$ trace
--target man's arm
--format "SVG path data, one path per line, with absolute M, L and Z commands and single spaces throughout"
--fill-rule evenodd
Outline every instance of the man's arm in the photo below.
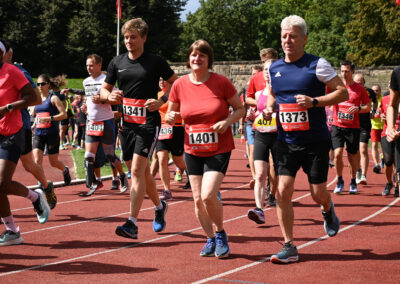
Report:
M 387 111 L 386 119 L 387 127 L 386 133 L 388 142 L 391 142 L 395 140 L 399 137 L 400 133 L 395 129 L 395 124 L 396 118 L 398 115 L 398 109 L 400 101 L 400 96 L 398 91 L 393 91 L 395 90 L 390 89 L 390 100 L 389 105 Z
M 123 91 L 121 90 L 114 90 L 113 92 L 114 86 L 114 85 L 103 82 L 102 88 L 100 90 L 100 101 L 106 103 L 108 103 L 112 105 L 121 104 L 122 102 Z

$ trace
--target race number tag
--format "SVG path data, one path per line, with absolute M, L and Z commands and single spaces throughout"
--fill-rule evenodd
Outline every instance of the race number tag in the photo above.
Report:
M 86 134 L 90 136 L 103 136 L 104 128 L 104 122 L 102 121 L 96 122 L 92 121 L 88 121 L 86 125 Z
M 194 153 L 198 152 L 205 153 L 210 152 L 214 152 L 218 150 L 218 134 L 210 127 L 213 125 L 200 124 L 196 125 L 189 125 L 189 145 Z
M 272 116 L 271 120 L 268 121 L 264 119 L 262 113 L 260 113 L 256 118 L 253 124 L 253 127 L 258 131 L 262 133 L 270 133 L 277 132 L 276 115 L 276 113 L 273 113 Z
M 147 100 L 141 99 L 140 99 L 123 98 L 123 109 L 124 121 L 129 123 L 144 124 L 146 123 L 146 109 L 144 105 L 146 101 Z
M 50 118 L 50 113 L 48 112 L 39 112 L 41 113 L 37 113 L 36 120 L 36 128 L 50 128 L 51 126 L 51 121 L 48 120 L 49 116 Z M 46 118 L 47 118 L 47 120 L 43 119 Z
M 173 135 L 173 126 L 168 124 L 162 124 L 161 127 L 160 132 L 158 138 L 158 140 L 165 140 L 172 139 Z
M 352 125 L 354 120 L 354 114 L 349 113 L 349 108 L 353 106 L 353 104 L 339 104 L 338 107 L 337 119 L 339 123 L 341 123 L 345 125 Z
M 284 131 L 304 131 L 309 130 L 309 120 L 307 108 L 299 106 L 297 103 L 293 103 L 289 104 L 279 104 L 279 120 Z
M 380 109 L 376 109 L 375 113 L 374 118 L 380 118 L 381 113 Z

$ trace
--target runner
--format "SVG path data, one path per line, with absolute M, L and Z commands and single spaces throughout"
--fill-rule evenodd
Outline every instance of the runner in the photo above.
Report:
M 360 128 L 359 113 L 369 113 L 371 109 L 371 104 L 366 89 L 361 85 L 353 81 L 353 77 L 355 66 L 351 61 L 343 61 L 341 64 L 341 74 L 349 94 L 349 100 L 333 106 L 334 115 L 333 118 L 331 135 L 332 139 L 332 145 L 334 149 L 334 158 L 335 168 L 338 180 L 334 192 L 335 194 L 339 194 L 343 191 L 344 183 L 342 176 L 344 164 L 343 163 L 343 157 L 344 145 L 346 142 L 346 148 L 349 164 L 351 179 L 349 191 L 350 194 L 358 194 L 356 179 L 356 173 L 359 168 L 360 162 L 359 154 L 360 136 Z
M 264 64 L 264 76 L 266 83 L 266 87 L 261 91 L 256 92 L 255 99 L 257 102 L 257 107 L 256 118 L 254 122 L 255 133 L 254 154 L 255 173 L 256 177 L 254 189 L 256 208 L 248 210 L 248 218 L 259 224 L 265 224 L 265 218 L 263 209 L 265 196 L 265 185 L 268 174 L 270 171 L 272 173 L 271 178 L 272 189 L 268 198 L 268 203 L 271 207 L 275 202 L 276 180 L 275 169 L 270 169 L 270 152 L 274 161 L 271 165 L 272 166 L 276 165 L 276 139 L 277 135 L 276 114 L 275 112 L 273 119 L 269 121 L 264 120 L 262 112 L 265 108 L 265 104 L 271 88 L 270 81 L 268 77 L 270 65 L 277 60 L 273 59 L 267 59 Z
M 24 241 L 11 213 L 8 195 L 15 195 L 27 198 L 31 201 L 40 223 L 45 223 L 50 215 L 50 209 L 48 204 L 41 189 L 33 191 L 18 182 L 12 180 L 20 155 L 24 148 L 24 132 L 20 109 L 24 109 L 36 103 L 40 103 L 40 98 L 22 72 L 16 67 L 11 64 L 3 62 L 3 55 L 7 52 L 4 45 L 0 40 L 0 136 L 0 171 L 1 175 L 0 196 L 0 217 L 1 217 L 6 229 L 0 236 L 0 246 L 4 246 L 21 244 Z
M 128 238 L 137 238 L 138 230 L 136 223 L 145 193 L 148 194 L 155 206 L 155 218 L 153 222 L 153 230 L 158 233 L 165 229 L 165 216 L 167 209 L 167 203 L 159 199 L 156 188 L 155 181 L 150 172 L 149 159 L 152 155 L 160 127 L 161 121 L 158 109 L 168 99 L 169 91 L 168 89 L 161 100 L 157 100 L 158 82 L 160 77 L 172 84 L 177 77 L 164 59 L 144 51 L 144 44 L 147 40 L 148 26 L 141 18 L 135 18 L 125 23 L 121 29 L 128 52 L 113 59 L 108 66 L 107 74 L 100 93 L 100 100 L 112 104 L 118 104 L 123 103 L 123 129 L 121 133 L 124 161 L 132 160 L 131 171 L 132 175 L 131 198 L 130 215 L 126 223 L 116 228 L 116 234 Z M 114 85 L 117 81 L 120 91 L 113 91 Z
M 52 182 L 47 182 L 45 174 L 42 167 L 38 164 L 34 162 L 32 154 L 32 134 L 30 116 L 27 109 L 21 109 L 21 113 L 23 124 L 25 139 L 25 145 L 23 150 L 21 153 L 20 159 L 25 170 L 30 173 L 39 181 L 41 189 L 44 191 L 47 201 L 50 207 L 50 209 L 54 209 L 57 203 L 57 199 Z M 3 62 L 7 63 L 12 64 L 13 50 L 11 46 L 8 42 L 4 41 L 3 44 L 5 45 L 6 51 L 3 58 Z M 35 84 L 30 75 L 27 71 L 18 64 L 13 64 L 21 70 L 33 88 L 39 99 L 37 103 L 40 103 L 40 95 Z
M 170 101 L 166 118 L 167 123 L 172 124 L 181 116 L 185 123 L 185 159 L 193 194 L 196 215 L 208 239 L 200 253 L 201 256 L 215 256 L 219 258 L 227 257 L 230 251 L 228 242 L 228 238 L 223 226 L 223 211 L 222 204 L 217 197 L 222 181 L 227 170 L 231 152 L 234 148 L 233 134 L 230 126 L 241 118 L 244 113 L 244 108 L 235 88 L 227 78 L 209 71 L 213 64 L 213 51 L 210 45 L 204 40 L 197 40 L 188 48 L 186 65 L 192 72 L 178 79 L 172 87 Z M 229 104 L 233 109 L 232 115 L 229 112 Z M 217 228 L 214 234 L 213 223 Z
M 336 235 L 339 230 L 340 224 L 339 220 L 335 214 L 333 203 L 326 186 L 329 165 L 329 158 L 330 138 L 326 120 L 325 106 L 339 103 L 347 99 L 348 95 L 345 87 L 330 64 L 324 59 L 304 52 L 304 47 L 307 41 L 307 29 L 305 21 L 301 17 L 293 15 L 282 20 L 281 27 L 281 44 L 286 56 L 270 65 L 270 76 L 272 89 L 271 96 L 268 96 L 267 106 L 264 112 L 266 120 L 270 120 L 276 106 L 279 113 L 278 136 L 278 171 L 277 214 L 285 243 L 280 252 L 270 257 L 273 263 L 286 263 L 298 261 L 298 254 L 297 249 L 293 242 L 293 225 L 294 215 L 292 201 L 296 173 L 301 166 L 308 177 L 312 199 L 321 206 L 325 231 L 330 236 Z M 325 84 L 332 92 L 325 95 Z
M 58 121 L 65 119 L 67 115 L 64 107 L 59 98 L 50 88 L 50 82 L 52 79 L 46 73 L 38 76 L 37 82 L 42 96 L 42 104 L 35 106 L 36 119 L 32 127 L 34 129 L 33 146 L 33 154 L 35 162 L 42 166 L 44 148 L 47 146 L 48 158 L 51 166 L 57 168 L 62 171 L 64 180 L 64 185 L 69 185 L 71 182 L 71 178 L 68 166 L 64 165 L 64 163 L 59 160 L 59 150 L 60 138 L 59 134 Z
M 372 171 L 376 173 L 381 173 L 381 156 L 379 152 L 379 143 L 382 150 L 381 136 L 384 126 L 384 122 L 381 118 L 381 105 L 382 95 L 380 86 L 375 84 L 371 87 L 373 92 L 376 94 L 377 108 L 371 110 L 371 127 L 372 125 L 371 134 L 371 139 L 372 143 L 371 152 L 373 160 L 375 165 Z

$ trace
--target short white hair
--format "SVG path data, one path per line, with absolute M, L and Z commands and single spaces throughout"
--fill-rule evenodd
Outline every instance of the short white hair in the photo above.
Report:
M 294 26 L 299 27 L 302 31 L 304 35 L 307 35 L 307 26 L 305 21 L 302 17 L 295 15 L 290 15 L 283 19 L 281 23 L 281 29 L 290 28 L 291 28 Z
M 6 54 L 6 49 L 4 44 L 0 41 L 0 50 L 4 56 L 5 52 Z

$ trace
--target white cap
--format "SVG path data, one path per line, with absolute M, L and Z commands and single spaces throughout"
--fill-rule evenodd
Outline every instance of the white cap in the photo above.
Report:
M 3 55 L 6 53 L 6 49 L 3 43 L 0 41 L 0 50 L 2 51 Z

